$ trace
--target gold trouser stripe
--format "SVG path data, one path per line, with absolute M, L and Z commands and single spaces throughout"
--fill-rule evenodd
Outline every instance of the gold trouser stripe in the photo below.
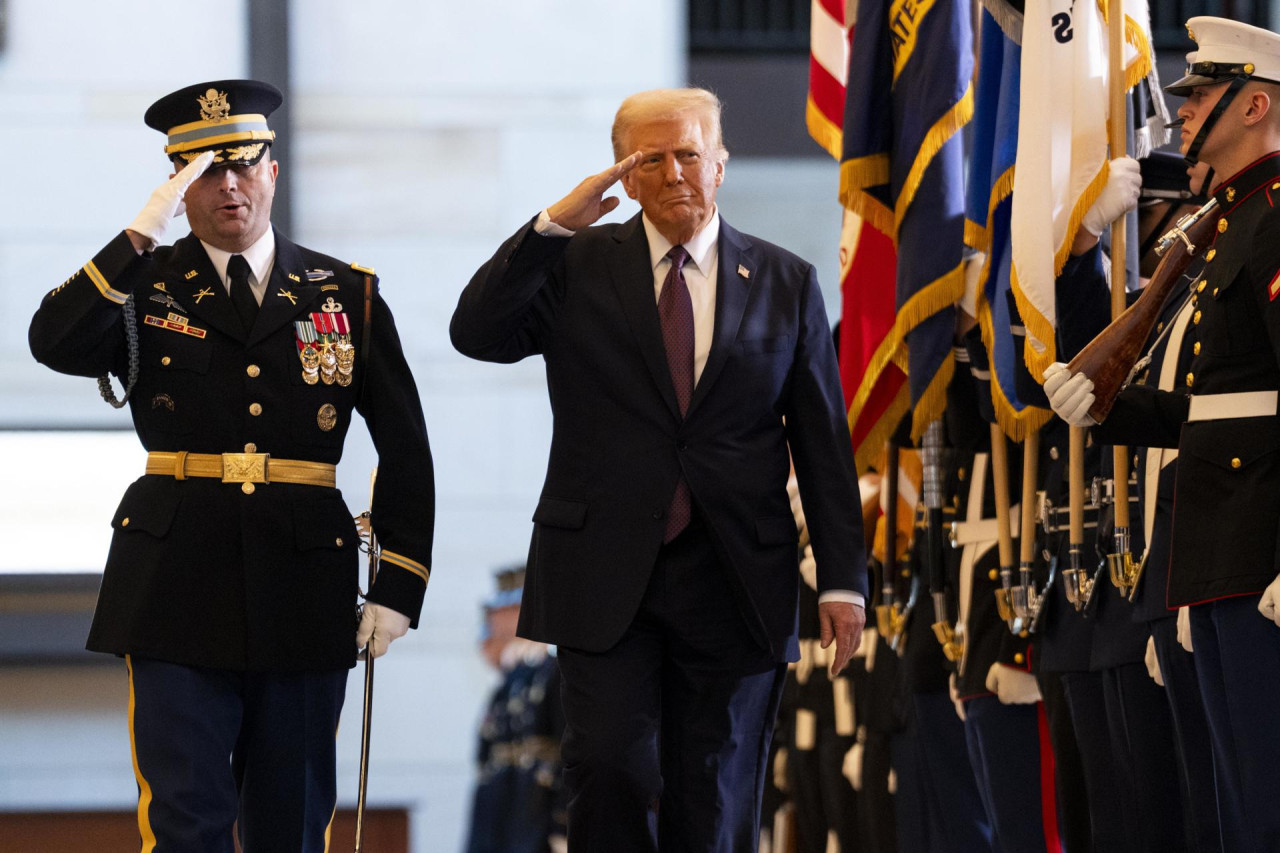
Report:
M 152 799 L 152 793 L 149 783 L 143 775 L 139 765 L 135 729 L 135 716 L 136 700 L 131 656 L 126 655 L 125 659 L 129 681 L 128 722 L 134 773 L 139 789 L 139 797 L 137 813 L 139 830 L 142 842 L 141 853 L 152 853 L 156 845 L 156 839 L 150 823 L 149 810 Z
M 146 473 L 174 477 L 180 480 L 191 477 L 224 478 L 224 455 L 180 452 L 149 452 L 146 466 Z M 265 479 L 250 479 L 245 482 L 278 482 L 321 486 L 332 488 L 336 486 L 336 466 L 332 464 L 298 460 L 267 458 Z M 233 456 L 257 456 L 260 454 L 229 454 Z
M 380 552 L 379 560 L 383 562 L 387 562 L 407 570 L 421 577 L 425 583 L 429 582 L 430 570 L 422 564 L 409 558 L 384 549 Z
M 94 263 L 90 261 L 84 267 L 85 272 L 103 297 L 117 304 L 122 304 L 127 300 L 128 295 L 111 287 Z

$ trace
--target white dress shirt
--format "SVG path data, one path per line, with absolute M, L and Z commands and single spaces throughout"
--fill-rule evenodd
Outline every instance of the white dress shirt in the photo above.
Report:
M 256 300 L 261 305 L 267 288 L 275 257 L 275 240 L 273 227 L 269 227 L 262 236 L 242 253 L 250 269 L 250 286 Z M 201 239 L 201 243 L 205 249 L 229 296 L 230 294 L 230 282 L 227 270 L 232 253 L 215 247 Z

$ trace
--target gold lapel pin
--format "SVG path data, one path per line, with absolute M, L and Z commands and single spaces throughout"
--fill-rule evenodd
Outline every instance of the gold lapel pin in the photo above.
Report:
M 292 281 L 300 283 L 301 281 L 300 277 L 293 273 L 288 273 L 287 276 Z
M 197 276 L 198 274 L 197 270 L 192 269 L 185 274 L 184 277 L 185 280 L 189 280 Z
M 740 263 L 737 269 L 738 274 L 745 279 L 750 279 L 750 270 Z
M 292 305 L 296 305 L 297 299 L 291 292 L 282 288 L 276 295 L 280 297 L 288 298 L 291 302 Z M 289 278 L 295 278 L 291 274 Z
M 204 297 L 213 295 L 214 291 L 208 288 L 203 288 L 195 294 L 194 298 L 198 305 Z

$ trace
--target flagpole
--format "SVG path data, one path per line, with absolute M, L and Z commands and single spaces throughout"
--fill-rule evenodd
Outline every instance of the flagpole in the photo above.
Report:
M 1126 82 L 1124 69 L 1125 23 L 1124 4 L 1119 0 L 1108 0 L 1109 72 L 1109 140 L 1112 159 L 1127 155 L 1127 135 Z M 1130 519 L 1128 447 L 1119 445 L 1113 447 L 1114 513 L 1114 547 L 1109 559 L 1113 582 L 1126 595 L 1133 562 L 1129 542 Z M 1127 249 L 1126 216 L 1122 215 L 1111 223 L 1111 298 L 1112 320 L 1118 318 L 1126 309 L 1126 283 Z

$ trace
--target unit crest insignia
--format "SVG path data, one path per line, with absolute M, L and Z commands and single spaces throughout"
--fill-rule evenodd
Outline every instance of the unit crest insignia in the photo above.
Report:
M 229 119 L 231 109 L 225 92 L 219 92 L 215 89 L 211 88 L 206 91 L 205 96 L 197 96 L 201 111 L 201 119 L 205 121 L 220 122 Z
M 317 413 L 317 424 L 320 430 L 326 432 L 330 431 L 336 426 L 337 420 L 337 414 L 336 409 L 332 404 L 326 403 L 320 407 Z

